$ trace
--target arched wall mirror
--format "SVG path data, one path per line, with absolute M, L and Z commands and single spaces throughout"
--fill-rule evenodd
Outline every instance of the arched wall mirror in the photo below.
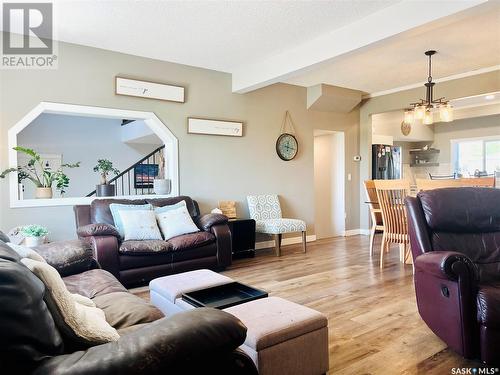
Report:
M 64 205 L 87 204 L 94 199 L 103 197 L 136 198 L 153 195 L 163 197 L 179 195 L 178 167 L 178 141 L 165 124 L 152 112 L 146 112 L 42 102 L 13 127 L 9 131 L 9 168 L 13 170 L 9 175 L 10 197 L 11 207 L 35 207 Z

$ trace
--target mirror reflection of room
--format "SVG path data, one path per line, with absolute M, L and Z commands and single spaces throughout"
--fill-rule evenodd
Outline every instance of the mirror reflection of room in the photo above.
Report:
M 164 145 L 159 137 L 141 120 L 133 121 L 125 119 L 103 118 L 43 113 L 17 135 L 17 145 L 21 148 L 18 152 L 18 166 L 26 167 L 28 176 L 20 181 L 19 194 L 21 199 L 50 198 L 38 189 L 37 180 L 44 182 L 44 170 L 54 174 L 61 174 L 67 178 L 55 178 L 50 192 L 54 198 L 65 197 L 81 197 L 99 195 L 99 185 L 111 185 L 114 192 L 107 195 L 136 195 L 153 193 L 153 179 L 157 178 L 164 163 L 162 150 L 156 151 Z M 29 160 L 40 158 L 32 167 Z M 22 149 L 33 150 L 36 154 L 25 153 Z M 138 164 L 147 155 L 151 156 Z

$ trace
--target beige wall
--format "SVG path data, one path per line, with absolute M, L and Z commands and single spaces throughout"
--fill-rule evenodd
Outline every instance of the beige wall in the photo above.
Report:
M 53 71 L 0 71 L 0 146 L 0 168 L 7 168 L 7 130 L 41 101 L 47 101 L 155 112 L 179 139 L 180 175 L 180 192 L 198 200 L 204 213 L 215 206 L 219 199 L 238 200 L 238 211 L 241 216 L 247 216 L 245 198 L 247 194 L 275 192 L 281 195 L 284 215 L 301 218 L 307 221 L 309 234 L 314 234 L 313 137 L 314 128 L 345 131 L 346 141 L 346 173 L 352 173 L 352 181 L 346 183 L 347 230 L 359 228 L 359 164 L 351 160 L 359 151 L 359 110 L 344 114 L 306 111 L 306 88 L 279 84 L 243 95 L 231 93 L 231 76 L 227 74 L 97 49 L 61 43 L 59 47 L 59 68 Z M 47 225 L 56 239 L 74 236 L 72 207 L 9 209 L 7 181 L 0 181 L 0 227 L 7 229 L 15 225 L 35 222 Z M 114 95 L 114 78 L 117 74 L 143 79 L 184 85 L 187 89 L 187 102 L 183 104 Z M 244 137 L 240 138 L 194 135 L 186 134 L 186 120 L 188 115 L 245 121 Z M 284 112 L 289 109 L 295 122 L 299 145 L 299 155 L 292 162 L 282 162 L 275 153 L 275 145 Z M 95 135 L 89 134 L 85 142 L 91 142 Z
M 372 139 L 376 136 L 388 136 L 392 137 L 394 142 L 409 142 L 432 141 L 434 137 L 433 129 L 432 126 L 423 126 L 417 123 L 413 125 L 408 136 L 403 135 L 401 131 L 401 124 L 404 117 L 404 111 L 396 111 L 394 112 L 390 112 L 375 114 L 372 115 Z
M 400 110 L 406 108 L 408 104 L 425 95 L 425 88 L 423 87 L 407 90 L 368 99 L 363 102 L 360 108 L 360 153 L 362 157 L 360 168 L 360 181 L 370 178 L 371 164 L 371 114 Z M 435 96 L 440 97 L 444 96 L 449 99 L 464 97 L 494 92 L 500 90 L 500 70 L 482 74 L 438 83 L 435 88 Z M 368 228 L 368 211 L 365 205 L 360 205 L 360 226 L 365 229 Z M 360 192 L 364 192 L 364 187 L 360 185 Z

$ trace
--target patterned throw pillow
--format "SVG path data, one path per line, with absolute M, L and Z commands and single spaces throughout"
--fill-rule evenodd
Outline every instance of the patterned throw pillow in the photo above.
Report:
M 193 221 L 188 211 L 186 205 L 170 210 L 155 214 L 162 233 L 166 241 L 170 239 L 170 238 L 185 234 L 197 232 L 200 230 Z
M 125 241 L 130 240 L 162 240 L 162 237 L 156 221 L 155 213 L 151 210 L 124 210 L 122 211 L 118 211 L 120 216 L 123 227 Z
M 119 211 L 138 210 L 152 210 L 152 204 L 138 205 L 132 205 L 112 203 L 109 206 L 111 213 L 113 217 L 114 225 L 123 239 L 124 235 L 124 231 L 122 221 L 120 216 L 118 213 Z

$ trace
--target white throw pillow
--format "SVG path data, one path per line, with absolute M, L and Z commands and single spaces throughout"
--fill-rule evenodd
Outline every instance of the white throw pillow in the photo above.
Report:
M 123 211 L 136 210 L 152 210 L 152 204 L 138 205 L 132 205 L 112 203 L 109 206 L 113 219 L 115 228 L 117 229 L 121 237 L 124 238 L 124 230 L 122 221 L 119 212 Z
M 121 219 L 124 231 L 124 240 L 162 240 L 162 237 L 156 221 L 156 217 L 154 211 L 148 210 L 124 210 L 122 211 L 118 211 Z
M 186 202 L 183 200 L 175 204 L 158 207 L 155 207 L 154 210 L 157 214 L 173 210 L 177 209 L 180 207 L 186 207 Z
M 162 233 L 165 239 L 166 240 L 180 235 L 197 232 L 200 230 L 193 221 L 185 205 L 178 208 L 171 210 L 155 214 Z
M 13 250 L 22 258 L 27 258 L 35 260 L 42 262 L 46 262 L 44 258 L 41 256 L 35 251 L 25 246 L 16 244 L 9 242 L 6 244 Z
M 101 309 L 76 302 L 75 298 L 68 290 L 57 270 L 48 264 L 27 258 L 24 258 L 20 261 L 27 266 L 44 284 L 59 313 L 62 317 L 65 323 L 78 338 L 94 344 L 100 344 L 118 340 L 120 336 L 116 330 L 105 319 L 104 313 Z

